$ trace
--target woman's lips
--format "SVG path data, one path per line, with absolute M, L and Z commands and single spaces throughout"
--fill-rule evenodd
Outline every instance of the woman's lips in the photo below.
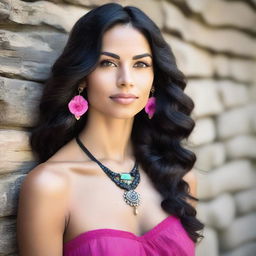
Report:
M 116 94 L 109 97 L 114 101 L 118 103 L 124 104 L 128 104 L 134 101 L 138 98 L 136 95 L 129 93 L 120 93 Z
M 136 100 L 138 98 L 134 97 L 110 97 L 112 100 L 118 103 L 125 104 L 129 104 Z

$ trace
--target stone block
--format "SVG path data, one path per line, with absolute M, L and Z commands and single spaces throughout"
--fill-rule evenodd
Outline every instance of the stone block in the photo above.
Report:
M 216 73 L 219 77 L 226 77 L 230 76 L 231 72 L 230 67 L 232 60 L 226 56 L 222 54 L 218 54 L 213 57 L 213 61 L 214 69 Z
M 0 232 L 1 236 L 0 243 L 0 255 L 9 255 L 14 253 L 17 251 L 16 232 L 16 220 L 12 218 L 0 218 Z
M 37 121 L 38 115 L 38 106 L 42 91 L 42 85 L 38 83 L 22 80 L 12 79 L 0 77 L 0 106 L 3 111 L 0 116 L 0 124 L 8 125 L 11 126 L 30 127 L 35 125 Z
M 218 116 L 217 117 L 217 132 L 218 138 L 222 139 L 226 139 L 237 135 L 250 133 L 252 131 L 251 126 L 250 110 L 248 106 L 244 106 L 244 107 L 235 108 L 228 111 L 224 112 Z
M 256 79 L 256 63 L 254 60 L 244 59 L 235 58 L 233 57 L 231 58 L 221 54 L 215 55 L 212 60 L 214 69 L 217 75 L 224 78 L 229 77 L 233 78 L 238 81 L 249 83 L 253 83 Z
M 124 6 L 129 5 L 134 6 L 139 8 L 147 14 L 157 25 L 160 29 L 162 29 L 164 24 L 164 18 L 162 10 L 160 4 L 158 0 L 147 0 L 146 5 L 144 1 L 130 0 L 123 0 L 123 1 L 119 3 L 122 4 Z
M 0 11 L 4 14 L 4 20 L 2 17 L 2 21 L 15 23 L 20 24 L 33 25 L 37 25 L 37 26 L 46 24 L 52 27 L 62 31 L 69 32 L 74 24 L 78 19 L 89 11 L 89 10 L 80 6 L 74 6 L 61 3 L 57 5 L 48 1 L 38 1 L 30 3 L 18 0 L 13 0 L 11 1 L 5 1 L 4 9 Z
M 230 60 L 230 70 L 231 75 L 241 81 L 247 82 L 251 82 L 256 81 L 256 61 L 250 60 L 245 60 L 233 58 L 231 62 Z
M 3 30 L 0 31 L 0 40 L 3 42 L 0 46 L 0 72 L 6 76 L 11 77 L 21 77 L 28 80 L 43 81 L 48 78 L 52 65 L 59 55 L 60 55 L 65 43 L 67 39 L 67 35 L 62 33 L 49 31 L 34 31 L 32 28 L 30 32 L 14 32 Z
M 227 192 L 237 192 L 244 189 L 248 189 L 254 187 L 256 182 L 256 176 L 251 163 L 249 160 L 238 160 L 229 162 L 222 166 L 215 169 L 210 172 L 202 172 L 198 171 L 197 175 L 198 183 L 198 195 L 199 199 L 208 199 L 213 198 L 222 193 Z
M 241 84 L 228 80 L 222 80 L 217 83 L 218 90 L 223 103 L 226 108 L 230 108 L 239 106 L 247 104 L 250 98 L 248 86 Z
M 192 79 L 194 80 L 189 80 L 187 87 L 185 91 L 193 100 L 195 103 L 195 107 L 193 111 L 194 115 L 197 117 L 202 117 L 210 115 L 215 115 L 221 113 L 223 110 L 223 106 L 218 93 L 218 87 L 216 82 L 212 80 L 206 79 L 200 80 L 196 80 Z
M 218 256 L 218 241 L 217 234 L 215 230 L 210 228 L 206 226 L 204 229 L 203 233 L 204 237 L 202 241 L 199 242 L 196 246 L 196 256 Z
M 214 71 L 213 66 L 212 55 L 210 54 L 206 51 L 202 50 L 182 41 L 177 38 L 166 33 L 163 33 L 164 38 L 167 42 L 171 48 L 174 54 L 177 61 L 177 64 L 180 70 L 187 76 L 191 76 L 198 77 L 196 76 L 205 77 L 209 77 L 213 75 Z M 194 64 L 197 63 L 196 65 Z
M 245 243 L 250 242 L 256 239 L 256 213 L 252 213 L 235 219 L 231 225 L 226 229 L 224 229 L 221 233 L 220 231 L 219 237 L 220 247 L 222 251 L 232 250 Z
M 256 82 L 250 86 L 249 88 L 249 92 L 250 98 L 252 102 L 256 102 Z M 254 80 L 256 81 L 256 79 Z
M 229 159 L 246 158 L 256 158 L 256 136 L 246 135 L 242 135 L 229 139 L 231 140 L 226 141 L 225 144 L 227 155 Z
M 18 130 L 0 130 L 0 153 L 1 157 L 0 168 L 0 174 L 8 173 L 13 172 L 26 173 L 36 164 L 32 153 L 29 144 L 29 132 Z
M 2 151 L 3 154 L 3 149 L 6 150 L 26 150 L 26 151 L 30 149 L 29 142 L 29 137 L 30 133 L 26 131 L 18 130 L 13 130 L 9 129 L 9 130 L 0 129 L 0 148 Z M 3 159 L 1 156 L 1 159 L 5 160 L 7 159 Z
M 26 174 L 32 169 L 39 164 L 38 161 L 16 161 L 16 159 L 9 158 L 11 159 L 8 161 L 2 161 L 0 164 L 0 174 L 4 174 L 18 172 L 21 174 Z M 21 158 L 20 155 L 19 157 Z
M 217 142 L 215 143 L 214 143 L 195 148 L 193 148 L 194 151 L 197 157 L 197 162 L 196 160 L 195 166 L 196 168 L 201 170 L 208 171 L 223 164 L 225 164 L 224 163 L 226 159 L 226 153 L 225 148 L 223 143 Z
M 190 136 L 188 140 L 191 145 L 196 146 L 202 145 L 211 142 L 215 140 L 216 134 L 214 122 L 211 118 L 202 118 L 204 119 L 199 119 L 196 121 L 196 125 Z
M 235 249 L 231 251 L 225 252 L 227 253 L 222 253 L 221 256 L 255 256 L 256 246 L 256 242 L 250 242 L 243 245 L 242 245 Z
M 26 175 L 20 174 L 22 175 L 13 175 L 15 174 L 6 176 L 8 175 L 3 176 L 0 180 L 0 217 L 8 216 L 12 215 L 16 215 L 17 210 L 18 198 L 20 186 L 22 182 Z
M 256 113 L 255 115 L 256 111 L 256 103 L 252 103 L 254 104 L 248 104 L 249 113 L 250 123 L 251 128 L 254 133 L 256 133 Z
M 235 205 L 233 197 L 229 194 L 225 193 L 218 196 L 212 200 L 207 202 L 202 202 L 198 203 L 197 208 L 198 216 L 201 221 L 208 226 L 219 229 L 227 228 L 231 224 L 235 217 L 235 211 L 236 213 Z
M 234 198 L 238 214 L 246 214 L 254 211 L 255 213 L 256 209 L 256 187 L 251 189 L 250 189 L 239 192 L 235 194 Z
M 204 48 L 213 50 L 216 52 L 228 52 L 237 55 L 245 56 L 249 57 L 256 56 L 256 47 L 255 40 L 251 37 L 237 30 L 231 29 L 212 29 L 207 27 L 195 20 L 186 18 L 183 13 L 175 6 L 169 2 L 162 1 L 163 9 L 166 20 L 165 26 L 168 30 L 177 32 L 182 35 L 185 40 L 200 46 Z
M 237 1 L 233 2 L 220 0 L 211 1 L 213 0 L 196 0 L 198 1 L 190 0 L 185 0 L 190 9 L 194 12 L 199 13 L 203 16 L 204 20 L 209 24 L 213 26 L 234 26 L 243 29 L 249 30 L 256 31 L 255 25 L 256 23 L 256 17 L 254 12 L 252 8 L 251 8 L 245 3 Z

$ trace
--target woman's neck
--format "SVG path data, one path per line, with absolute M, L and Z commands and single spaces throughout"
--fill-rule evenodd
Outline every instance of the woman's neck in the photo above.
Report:
M 107 118 L 99 115 L 95 116 L 96 115 L 92 116 L 88 116 L 87 124 L 83 131 L 78 135 L 81 141 L 98 160 L 110 160 L 118 163 L 122 163 L 126 159 L 133 155 L 132 150 L 131 139 L 130 139 L 132 128 L 134 118 L 129 119 Z

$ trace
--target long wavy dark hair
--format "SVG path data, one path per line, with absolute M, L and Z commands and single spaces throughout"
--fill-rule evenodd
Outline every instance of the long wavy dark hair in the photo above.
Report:
M 205 227 L 196 217 L 196 209 L 190 204 L 185 199 L 199 200 L 189 194 L 189 184 L 183 180 L 183 176 L 191 170 L 196 160 L 195 154 L 182 146 L 184 140 L 186 140 L 194 128 L 195 124 L 190 115 L 194 107 L 193 101 L 183 92 L 187 82 L 183 73 L 177 68 L 176 61 L 171 49 L 162 36 L 158 27 L 144 12 L 133 6 L 122 6 L 116 3 L 108 3 L 93 9 L 79 19 L 72 28 L 67 42 L 62 53 L 52 66 L 51 73 L 45 84 L 39 107 L 39 120 L 37 126 L 33 129 L 30 139 L 31 148 L 41 163 L 45 161 L 68 142 L 80 133 L 88 121 L 85 113 L 78 122 L 68 110 L 68 103 L 77 92 L 78 85 L 87 75 L 95 69 L 100 56 L 100 52 L 102 44 L 102 37 L 105 32 L 116 24 L 130 24 L 144 35 L 149 43 L 153 54 L 154 78 L 153 84 L 155 89 L 156 105 L 156 111 L 153 118 L 149 119 L 144 111 L 140 111 L 134 118 L 131 138 L 135 157 L 152 181 L 156 189 L 160 192 L 164 199 L 161 203 L 161 207 L 168 213 L 178 216 L 189 235 L 194 242 L 198 242 L 199 238 L 204 238 L 201 231 Z M 86 96 L 84 91 L 81 95 Z

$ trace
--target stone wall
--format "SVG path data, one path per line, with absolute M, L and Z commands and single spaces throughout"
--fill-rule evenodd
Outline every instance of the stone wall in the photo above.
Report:
M 188 85 L 186 92 L 196 101 L 193 116 L 196 120 L 196 127 L 189 141 L 189 147 L 197 153 L 198 195 L 201 200 L 198 205 L 198 216 L 206 225 L 204 234 L 205 238 L 197 247 L 197 256 L 253 256 L 256 249 L 256 169 L 255 161 L 256 155 L 256 64 L 256 1 L 228 0 L 175 0 L 169 1 L 151 0 L 115 1 L 127 5 L 135 5 L 144 10 L 157 24 L 162 30 L 165 37 L 172 47 L 180 68 L 188 77 Z M 40 1 L 0 0 L 0 150 L 1 154 L 0 171 L 0 255 L 17 255 L 16 234 L 16 220 L 18 193 L 20 185 L 26 174 L 37 164 L 34 159 L 28 144 L 30 131 L 37 119 L 38 100 L 41 94 L 43 83 L 47 77 L 52 64 L 60 53 L 67 39 L 67 35 L 75 21 L 93 7 L 111 1 L 87 0 L 64 0 Z

